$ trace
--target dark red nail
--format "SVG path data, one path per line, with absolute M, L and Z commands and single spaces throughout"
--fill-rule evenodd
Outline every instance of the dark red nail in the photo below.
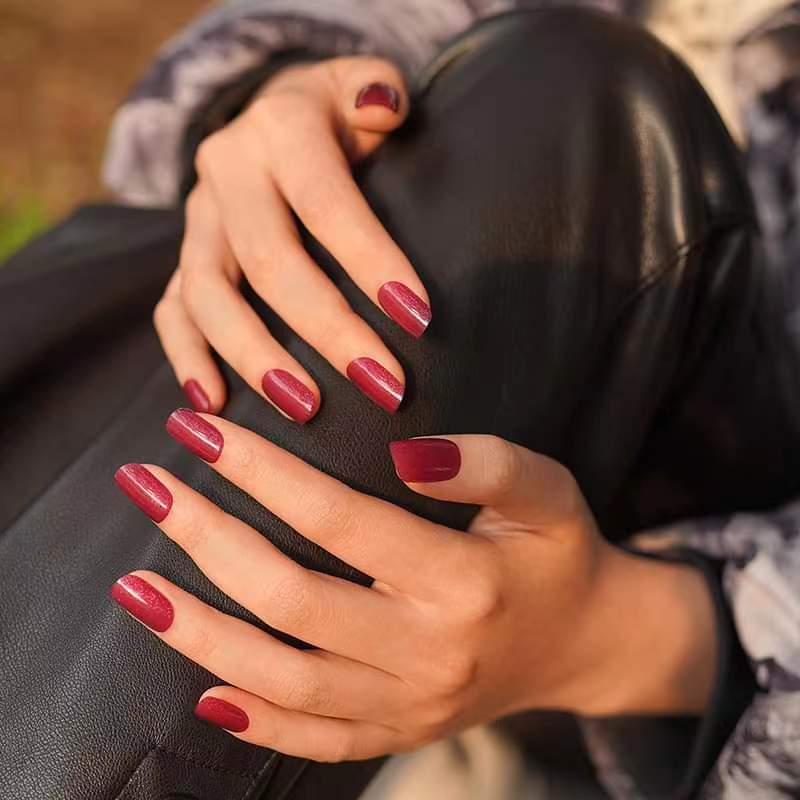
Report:
M 168 599 L 145 580 L 135 575 L 126 575 L 118 580 L 112 588 L 110 593 L 113 600 L 146 626 L 158 632 L 165 632 L 171 625 L 174 618 L 174 609 Z
M 213 697 L 205 697 L 198 702 L 194 711 L 196 717 L 224 729 L 234 732 L 242 732 L 248 729 L 250 723 L 248 715 L 240 708 L 224 700 Z
M 459 473 L 461 465 L 461 455 L 458 446 L 450 440 L 438 438 L 418 438 L 391 442 L 389 447 L 398 477 L 405 482 L 417 482 L 426 483 L 450 480 Z
M 385 283 L 378 291 L 378 299 L 381 306 L 392 319 L 411 335 L 417 338 L 424 333 L 431 320 L 431 311 L 429 306 L 416 294 L 402 283 L 394 281 Z
M 391 413 L 395 412 L 403 399 L 404 387 L 396 378 L 376 361 L 367 357 L 360 357 L 350 362 L 347 368 L 347 376 L 359 389 L 378 405 Z
M 301 424 L 305 423 L 314 416 L 318 408 L 318 402 L 316 397 L 308 387 L 288 372 L 281 369 L 274 369 L 267 372 L 262 379 L 262 387 L 267 397 L 293 420 Z
M 355 103 L 356 108 L 369 105 L 380 105 L 389 108 L 394 112 L 397 112 L 399 108 L 399 95 L 396 89 L 384 83 L 372 83 L 362 88 L 358 94 Z
M 184 383 L 183 388 L 185 395 L 195 410 L 201 412 L 210 412 L 211 410 L 209 398 L 198 381 L 194 379 L 189 379 Z
M 221 432 L 207 421 L 189 409 L 181 408 L 171 414 L 166 423 L 167 432 L 175 439 L 201 458 L 210 463 L 216 462 L 221 454 L 224 442 Z
M 117 470 L 114 477 L 119 488 L 146 514 L 153 520 L 158 523 L 162 522 L 168 514 L 173 502 L 173 498 L 169 490 L 148 470 L 140 464 L 127 464 Z

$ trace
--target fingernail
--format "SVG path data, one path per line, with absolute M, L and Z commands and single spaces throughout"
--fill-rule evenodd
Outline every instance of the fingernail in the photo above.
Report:
M 358 94 L 355 103 L 356 108 L 369 105 L 380 105 L 389 108 L 394 112 L 397 112 L 399 108 L 399 95 L 396 89 L 384 83 L 372 83 L 362 88 Z
M 410 289 L 400 282 L 392 281 L 382 285 L 378 292 L 378 299 L 381 306 L 392 319 L 411 335 L 418 338 L 424 333 L 431 320 L 431 310 L 427 303 Z
M 174 617 L 174 610 L 172 605 L 166 597 L 145 580 L 135 575 L 127 575 L 117 580 L 113 586 L 110 593 L 113 600 L 138 620 L 148 627 L 160 633 L 166 631 L 172 624 Z
M 224 729 L 234 732 L 242 732 L 248 729 L 250 723 L 248 715 L 240 708 L 224 700 L 213 697 L 205 697 L 198 702 L 194 711 L 196 717 Z
M 367 357 L 362 357 L 352 360 L 347 368 L 347 376 L 360 390 L 378 405 L 391 413 L 395 412 L 403 399 L 404 387 L 396 378 L 376 361 Z
M 127 464 L 117 470 L 114 477 L 116 483 L 129 499 L 154 521 L 158 524 L 165 519 L 171 509 L 173 498 L 166 486 L 162 483 L 148 470 L 140 464 Z
M 189 409 L 181 408 L 171 414 L 166 423 L 167 432 L 175 439 L 196 455 L 210 463 L 216 462 L 222 451 L 224 440 L 220 431 L 204 419 Z
M 210 402 L 207 395 L 198 381 L 194 379 L 189 379 L 183 385 L 183 389 L 186 396 L 190 403 L 196 411 L 203 412 L 210 412 Z
M 300 424 L 304 424 L 313 417 L 317 410 L 318 406 L 317 398 L 308 387 L 288 372 L 281 369 L 269 370 L 262 378 L 262 387 L 268 398 L 292 419 Z
M 403 482 L 412 482 L 429 483 L 450 480 L 460 472 L 461 456 L 458 446 L 450 440 L 438 438 L 417 438 L 408 440 L 390 442 L 389 447 L 397 475 Z

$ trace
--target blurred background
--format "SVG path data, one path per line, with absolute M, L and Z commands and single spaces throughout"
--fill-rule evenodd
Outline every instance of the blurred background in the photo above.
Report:
M 192 17 L 209 5 L 209 0 L 173 0 L 145 3 L 140 0 L 0 0 L 0 211 L 0 261 L 33 234 L 65 213 L 80 201 L 104 197 L 98 177 L 107 130 L 114 111 L 160 45 Z

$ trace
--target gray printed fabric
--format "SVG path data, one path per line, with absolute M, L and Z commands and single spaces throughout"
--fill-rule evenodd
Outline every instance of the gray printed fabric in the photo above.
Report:
M 204 14 L 164 48 L 118 113 L 113 123 L 104 170 L 105 180 L 122 200 L 135 204 L 166 207 L 179 201 L 184 140 L 190 123 L 209 98 L 251 70 L 288 51 L 300 49 L 320 57 L 349 54 L 374 54 L 393 59 L 412 80 L 445 42 L 481 18 L 515 8 L 581 4 L 625 14 L 630 0 L 381 0 L 233 0 Z M 771 800 L 800 798 L 800 501 L 766 515 L 737 514 L 728 518 L 690 521 L 644 535 L 650 547 L 681 545 L 725 561 L 723 586 L 743 646 L 752 663 L 760 691 L 739 722 L 701 791 L 704 800 Z M 743 39 L 736 49 L 748 139 L 748 167 L 771 261 L 789 274 L 791 307 L 785 322 L 800 343 L 800 2 L 788 3 Z M 645 797 L 629 775 L 608 759 L 611 749 L 603 746 L 603 726 L 587 729 L 587 741 L 612 798 Z
M 723 588 L 731 608 L 739 639 L 751 662 L 760 691 L 742 717 L 703 787 L 703 800 L 731 799 L 788 800 L 800 798 L 800 500 L 766 515 L 736 514 L 728 517 L 693 520 L 645 533 L 637 537 L 637 544 L 646 548 L 685 547 L 724 561 Z
M 204 14 L 166 46 L 117 114 L 112 126 L 104 169 L 104 181 L 123 201 L 137 205 L 170 206 L 177 201 L 182 178 L 181 152 L 189 124 L 203 104 L 219 90 L 232 84 L 241 76 L 274 56 L 300 49 L 320 57 L 359 54 L 379 55 L 393 60 L 413 79 L 445 42 L 481 18 L 519 7 L 584 5 L 618 12 L 625 0 L 531 0 L 520 2 L 512 0 L 233 0 Z

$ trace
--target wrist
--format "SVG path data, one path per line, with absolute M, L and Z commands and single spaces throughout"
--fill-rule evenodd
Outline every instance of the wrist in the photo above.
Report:
M 588 614 L 583 635 L 590 653 L 595 653 L 588 671 L 592 676 L 575 695 L 573 707 L 577 713 L 588 716 L 608 716 L 626 714 L 700 714 L 708 704 L 715 677 L 718 648 L 714 605 L 704 575 L 692 565 L 648 558 L 610 547 L 598 576 L 592 611 Z

